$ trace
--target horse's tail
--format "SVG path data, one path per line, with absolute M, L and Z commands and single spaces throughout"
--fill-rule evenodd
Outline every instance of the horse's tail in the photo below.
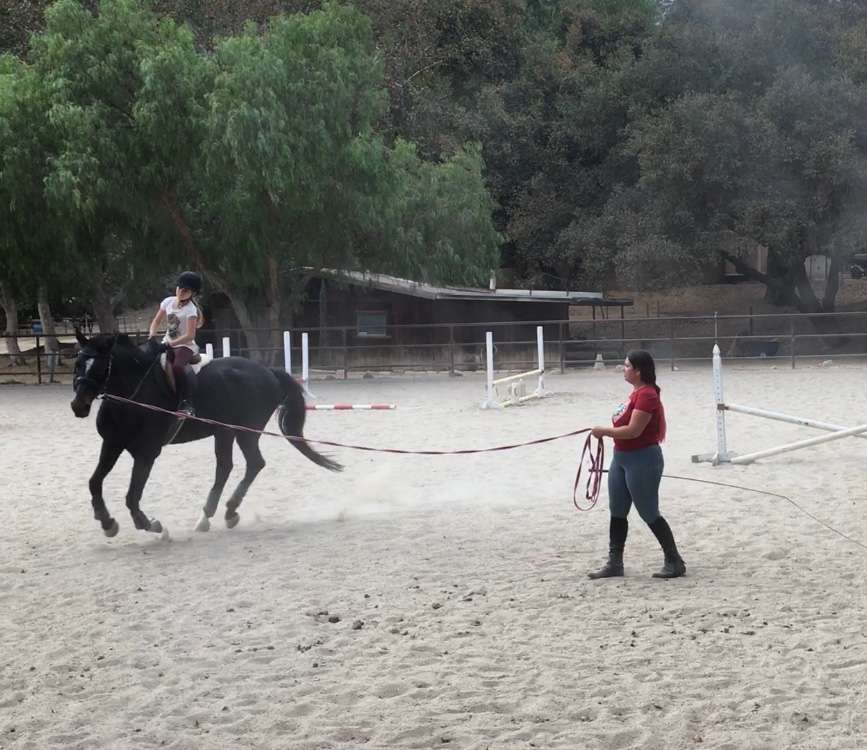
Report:
M 306 415 L 306 406 L 302 388 L 290 375 L 280 368 L 271 368 L 272 373 L 278 381 L 284 393 L 284 398 L 281 404 L 278 416 L 278 421 L 281 432 L 288 437 L 303 438 L 303 431 Z M 321 454 L 312 447 L 304 439 L 292 439 L 291 444 L 307 458 L 322 467 L 332 471 L 339 471 L 343 468 L 341 464 Z

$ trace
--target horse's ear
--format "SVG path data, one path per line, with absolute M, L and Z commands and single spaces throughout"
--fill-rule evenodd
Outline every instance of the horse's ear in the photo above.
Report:
M 77 326 L 74 329 L 76 339 L 81 347 L 82 348 L 86 347 L 89 343 L 88 340 Z

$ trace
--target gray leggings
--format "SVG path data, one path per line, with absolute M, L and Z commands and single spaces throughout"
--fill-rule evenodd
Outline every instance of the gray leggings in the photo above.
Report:
M 652 445 L 633 451 L 619 451 L 615 450 L 610 464 L 608 476 L 609 508 L 611 516 L 615 518 L 626 518 L 633 503 L 642 519 L 648 524 L 652 524 L 659 516 L 659 486 L 663 472 L 664 462 L 660 445 Z

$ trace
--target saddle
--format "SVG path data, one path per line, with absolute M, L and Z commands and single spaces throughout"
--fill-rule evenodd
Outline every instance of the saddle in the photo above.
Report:
M 174 376 L 171 363 L 168 359 L 166 351 L 160 355 L 160 364 L 163 371 L 165 373 L 166 379 L 172 391 L 176 391 Z M 201 369 L 212 362 L 214 359 L 206 354 L 198 353 L 192 359 L 190 363 L 193 370 L 194 374 L 198 375 Z

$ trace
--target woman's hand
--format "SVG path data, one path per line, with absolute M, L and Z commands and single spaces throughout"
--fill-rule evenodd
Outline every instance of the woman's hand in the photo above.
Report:
M 592 437 L 601 438 L 605 437 L 609 437 L 609 428 L 604 427 L 600 426 L 592 427 L 591 433 Z

